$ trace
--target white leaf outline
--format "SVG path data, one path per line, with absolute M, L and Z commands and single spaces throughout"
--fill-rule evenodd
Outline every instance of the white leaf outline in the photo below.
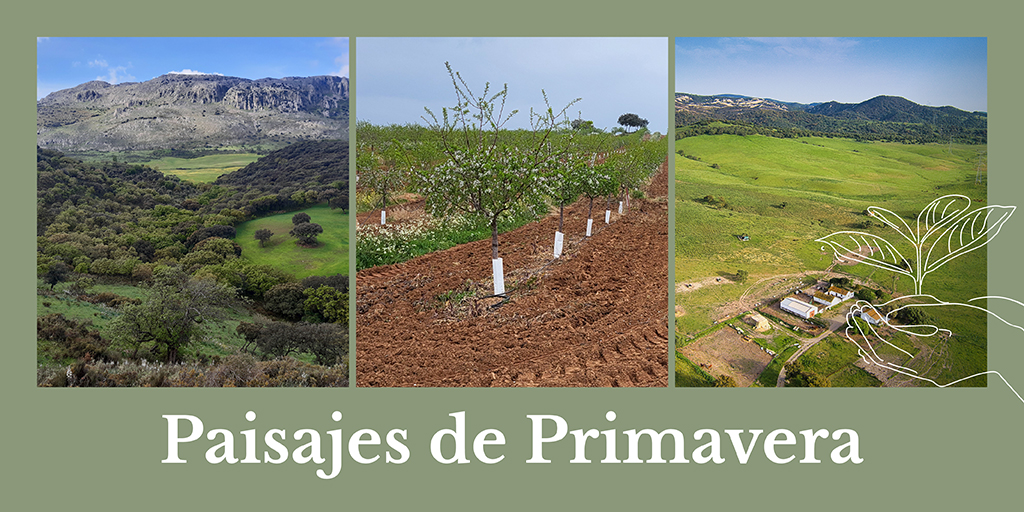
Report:
M 1016 210 L 1015 206 L 990 205 L 965 214 L 958 215 L 958 218 L 941 233 L 929 249 L 922 264 L 923 273 L 922 278 L 956 257 L 971 252 L 988 244 L 1000 231 L 1002 226 Z M 945 245 L 947 253 L 935 261 L 931 260 L 933 251 L 937 248 L 941 249 Z M 990 220 L 993 214 L 1002 209 L 1002 215 L 994 221 Z M 963 241 L 965 233 L 972 237 L 965 245 Z M 925 234 L 929 236 L 942 226 L 937 226 Z M 954 245 L 958 243 L 959 247 L 954 249 Z M 944 239 L 947 244 L 941 244 Z
M 918 243 L 922 246 L 931 235 L 957 220 L 969 210 L 972 204 L 970 198 L 957 194 L 952 194 L 937 198 L 927 205 L 918 215 L 917 222 Z M 955 208 L 958 200 L 966 201 L 966 205 L 961 208 L 950 211 L 951 207 Z M 923 224 L 925 228 L 925 234 L 921 234 Z M 942 210 L 938 211 L 941 205 Z
M 867 208 L 869 214 L 895 230 L 912 244 L 916 247 L 918 243 L 915 233 L 902 217 L 887 209 L 875 206 L 871 206 Z M 892 219 L 898 220 L 898 223 Z
M 861 263 L 913 277 L 913 268 L 903 269 L 898 265 L 907 259 L 894 245 L 881 236 L 863 232 L 853 231 L 840 231 L 818 239 L 816 241 L 826 243 L 832 247 L 837 260 L 846 260 Z M 866 256 L 860 253 L 866 246 L 872 255 Z M 882 260 L 872 257 L 877 249 L 882 255 Z M 843 244 L 851 243 L 856 245 L 855 249 Z M 874 241 L 875 245 L 873 247 L 870 241 Z M 885 260 L 891 257 L 891 262 Z

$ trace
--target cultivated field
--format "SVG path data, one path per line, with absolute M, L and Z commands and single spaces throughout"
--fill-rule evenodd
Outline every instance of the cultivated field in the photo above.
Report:
M 229 154 L 225 155 L 210 155 L 189 159 L 169 157 L 143 162 L 143 164 L 188 181 L 199 183 L 212 182 L 219 176 L 239 169 L 257 160 L 260 155 L 252 154 Z
M 364 269 L 357 274 L 357 381 L 359 386 L 518 386 L 565 386 L 664 387 L 667 380 L 667 165 L 662 167 L 645 193 L 650 199 L 635 199 L 626 215 L 613 214 L 609 225 L 603 223 L 604 209 L 595 209 L 595 232 L 591 238 L 584 238 L 588 202 L 581 200 L 565 209 L 566 248 L 561 258 L 552 262 L 552 241 L 559 218 L 554 214 L 501 235 L 507 298 L 491 297 L 490 239 L 467 243 L 398 264 Z M 368 218 L 379 222 L 379 213 Z

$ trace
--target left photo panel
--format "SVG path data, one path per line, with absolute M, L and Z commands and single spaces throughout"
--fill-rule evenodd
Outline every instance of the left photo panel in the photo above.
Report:
M 37 46 L 37 385 L 41 387 L 344 387 L 349 385 L 349 38 L 96 38 L 38 37 Z

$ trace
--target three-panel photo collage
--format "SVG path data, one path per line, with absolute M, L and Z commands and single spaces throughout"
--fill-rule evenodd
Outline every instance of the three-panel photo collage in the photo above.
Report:
M 509 37 L 166 38 L 38 37 L 37 47 L 37 387 L 556 387 L 986 387 L 988 298 L 986 246 L 1014 210 L 987 203 L 987 38 Z

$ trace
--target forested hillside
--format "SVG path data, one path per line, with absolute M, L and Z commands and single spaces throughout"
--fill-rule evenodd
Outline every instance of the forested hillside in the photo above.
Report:
M 736 96 L 702 96 L 677 93 L 676 112 L 677 139 L 697 135 L 735 134 L 742 135 L 757 134 L 780 137 L 822 136 L 910 143 L 948 142 L 982 144 L 987 141 L 987 114 L 983 112 L 967 112 L 951 107 L 933 107 L 920 105 L 901 97 L 879 96 L 858 104 L 831 102 L 810 105 Z
M 348 279 L 346 275 L 296 278 L 281 265 L 254 264 L 235 240 L 237 224 L 266 214 L 302 210 L 324 203 L 347 207 L 347 179 L 347 142 L 309 142 L 272 153 L 247 168 L 242 179 L 225 178 L 224 183 L 195 185 L 142 165 L 117 162 L 88 163 L 37 147 L 37 270 L 39 277 L 39 385 L 141 386 L 146 385 L 345 385 L 347 381 L 347 305 Z M 144 365 L 147 360 L 171 365 L 160 377 L 139 368 L 131 379 L 122 375 L 117 365 Z M 317 251 L 316 237 L 284 240 L 278 237 L 276 244 L 286 243 L 302 251 Z M 225 377 L 224 363 L 245 366 L 244 377 Z M 301 214 L 296 216 L 310 226 L 317 221 Z

